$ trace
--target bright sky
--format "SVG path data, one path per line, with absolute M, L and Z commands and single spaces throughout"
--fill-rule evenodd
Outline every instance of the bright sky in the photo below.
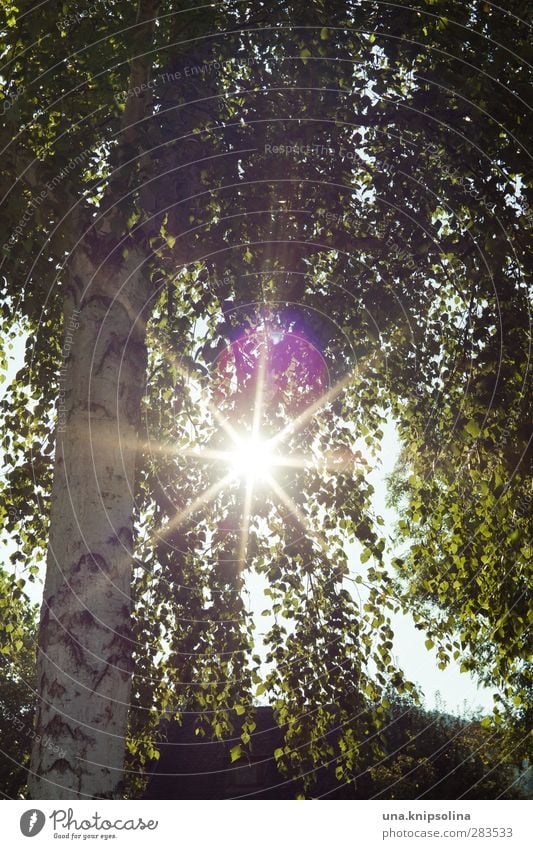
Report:
M 437 707 L 436 693 L 440 693 L 440 708 L 452 713 L 469 713 L 481 708 L 484 712 L 491 711 L 493 705 L 492 690 L 478 687 L 475 681 L 469 673 L 461 673 L 456 662 L 452 660 L 446 670 L 438 670 L 435 650 L 428 651 L 424 645 L 425 634 L 414 627 L 410 617 L 396 614 L 393 618 L 393 629 L 395 633 L 395 645 L 394 654 L 408 678 L 418 684 L 424 694 L 426 707 L 431 708 Z M 395 512 L 386 507 L 386 478 L 393 470 L 400 448 L 394 421 L 389 421 L 385 427 L 379 466 L 371 474 L 371 481 L 375 489 L 374 508 L 385 520 L 384 533 L 390 533 L 395 520 Z M 5 382 L 0 389 L 0 395 L 22 363 L 24 351 L 25 339 L 19 339 L 14 343 Z M 257 606 L 259 613 L 266 605 L 259 583 L 252 581 L 249 585 L 253 607 Z M 0 543 L 0 560 L 9 568 L 7 560 L 12 544 Z M 31 599 L 37 602 L 41 600 L 42 584 L 29 585 Z M 357 546 L 348 548 L 353 570 L 359 572 Z M 258 631 L 265 631 L 266 620 L 257 618 Z
M 439 693 L 449 712 L 475 711 L 478 707 L 491 711 L 494 704 L 492 697 L 493 690 L 479 687 L 470 674 L 460 672 L 458 663 L 452 660 L 446 670 L 438 670 L 435 649 L 428 651 L 424 644 L 426 637 L 423 631 L 416 629 L 410 617 L 402 615 L 393 616 L 393 629 L 395 633 L 395 653 L 407 677 L 414 682 L 419 684 L 425 695 L 426 705 L 431 708 L 436 706 L 435 693 Z M 376 512 L 385 519 L 384 531 L 391 530 L 395 520 L 395 511 L 386 507 L 386 477 L 392 472 L 400 450 L 400 444 L 394 423 L 390 420 L 385 427 L 381 458 L 381 468 L 372 472 L 372 483 L 375 488 L 374 505 Z

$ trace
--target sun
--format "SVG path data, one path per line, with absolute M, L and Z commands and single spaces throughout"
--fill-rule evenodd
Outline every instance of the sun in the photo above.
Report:
M 228 464 L 232 473 L 236 477 L 256 482 L 269 478 L 276 463 L 276 459 L 271 442 L 254 437 L 238 441 L 236 446 L 229 451 L 227 457 Z
M 324 548 L 322 537 L 310 529 L 308 518 L 282 486 L 275 472 L 282 468 L 289 469 L 314 470 L 317 460 L 315 453 L 297 454 L 286 445 L 295 435 L 304 430 L 353 380 L 353 374 L 350 370 L 332 386 L 319 379 L 320 392 L 308 391 L 305 405 L 298 404 L 284 426 L 268 438 L 261 435 L 265 409 L 265 385 L 268 384 L 269 398 L 272 390 L 272 368 L 268 358 L 270 347 L 264 344 L 257 353 L 257 345 L 250 352 L 244 345 L 245 361 L 257 362 L 250 379 L 254 384 L 254 402 L 252 420 L 245 431 L 238 432 L 229 418 L 222 413 L 217 404 L 207 400 L 207 408 L 227 440 L 225 449 L 194 444 L 189 447 L 174 447 L 173 452 L 183 456 L 190 456 L 202 461 L 222 465 L 225 473 L 174 515 L 160 533 L 170 534 L 216 498 L 225 488 L 238 482 L 243 491 L 238 561 L 246 564 L 251 519 L 257 495 L 261 500 L 266 493 L 279 510 L 287 511 L 307 532 L 312 533 Z M 336 473 L 354 459 L 350 453 L 349 461 L 343 452 L 325 456 L 319 465 L 329 472 Z M 289 358 L 282 356 L 276 366 L 283 375 L 291 371 L 295 352 L 283 351 Z M 198 385 L 198 396 L 202 395 L 202 388 Z M 183 373 L 190 381 L 190 373 Z

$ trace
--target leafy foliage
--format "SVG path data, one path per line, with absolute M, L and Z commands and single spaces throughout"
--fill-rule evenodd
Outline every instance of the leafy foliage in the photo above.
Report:
M 2 611 L 0 626 L 0 647 L 2 671 L 2 681 L 0 689 L 2 757 L 0 767 L 0 785 L 2 792 L 10 798 L 19 798 L 24 796 L 31 743 L 33 738 L 33 716 L 35 701 L 34 647 L 36 632 L 35 606 L 27 607 L 23 601 L 20 587 L 6 571 L 0 569 L 0 584 L 2 592 L 0 600 Z
M 130 58 L 145 50 L 133 5 L 114 1 L 111 14 L 58 27 L 53 3 L 36 12 L 25 2 L 8 10 L 2 31 L 5 176 L 1 185 L 5 216 L 2 306 L 3 328 L 9 336 L 21 320 L 29 335 L 25 364 L 1 403 L 7 456 L 4 523 L 33 579 L 46 543 L 53 451 L 54 406 L 62 361 L 61 327 L 68 284 L 68 254 L 82 235 L 102 258 L 141 246 L 154 291 L 149 324 L 149 366 L 136 496 L 137 545 L 134 584 L 135 682 L 129 745 L 132 776 L 152 754 L 160 716 L 191 709 L 220 737 L 228 730 L 230 708 L 243 705 L 246 716 L 242 745 L 251 742 L 254 701 L 265 696 L 287 726 L 285 758 L 296 772 L 329 757 L 325 735 L 331 727 L 346 727 L 339 778 L 353 770 L 360 742 L 345 723 L 365 705 L 375 729 L 385 722 L 384 688 L 413 691 L 394 660 L 390 610 L 407 609 L 437 646 L 442 667 L 453 657 L 501 690 L 499 714 L 522 740 L 530 682 L 525 664 L 531 492 L 528 380 L 529 304 L 525 282 L 528 159 L 525 149 L 526 30 L 519 1 L 502 8 L 437 1 L 404 7 L 377 3 L 231 3 L 194 9 L 169 0 L 159 9 L 149 89 L 128 92 Z M 288 453 L 341 453 L 348 460 L 341 470 L 284 469 L 278 481 L 306 519 L 304 527 L 268 493 L 253 508 L 246 569 L 239 562 L 239 525 L 245 502 L 244 487 L 232 486 L 184 523 L 175 518 L 220 477 L 220 468 L 175 451 L 197 444 L 220 450 L 222 435 L 212 408 L 222 408 L 236 426 L 250 426 L 253 403 L 243 379 L 235 396 L 220 377 L 228 346 L 266 322 L 277 323 L 279 334 L 307 339 L 323 359 L 331 386 L 344 379 L 346 388 L 284 445 Z M 386 416 L 395 417 L 405 450 L 392 488 L 402 516 L 398 533 L 403 551 L 390 569 L 381 519 L 373 512 L 367 465 L 380 447 Z M 264 637 L 264 658 L 257 653 L 256 625 L 245 600 L 252 574 L 266 586 L 271 622 Z M 266 403 L 264 427 L 274 434 L 294 416 L 287 393 Z M 138 111 L 135 134 L 120 129 L 125 108 Z M 348 540 L 358 547 L 360 562 L 354 566 L 345 552 Z M 360 604 L 352 581 L 364 581 L 367 593 Z M 369 460 L 356 453 L 363 443 Z

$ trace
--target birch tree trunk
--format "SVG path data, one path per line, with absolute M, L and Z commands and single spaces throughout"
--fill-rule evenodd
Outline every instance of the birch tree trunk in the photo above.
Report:
M 131 601 L 134 491 L 138 430 L 146 367 L 146 318 L 149 311 L 150 276 L 145 265 L 150 250 L 134 246 L 128 237 L 128 252 L 117 246 L 127 231 L 128 206 L 121 201 L 129 186 L 130 176 L 139 180 L 142 206 L 141 164 L 147 165 L 143 156 L 142 121 L 153 112 L 151 87 L 152 55 L 149 49 L 153 39 L 160 0 L 138 0 L 136 25 L 131 40 L 130 83 L 117 150 L 117 173 L 111 175 L 101 206 L 100 230 L 92 230 L 92 247 L 77 247 L 69 259 L 70 275 L 65 313 L 64 386 L 60 387 L 59 412 L 46 577 L 40 623 L 37 668 L 38 705 L 28 784 L 32 799 L 116 798 L 121 796 L 132 668 Z M 139 233 L 137 243 L 146 245 Z M 101 262 L 104 249 L 108 258 Z
M 130 592 L 132 573 L 132 523 L 138 426 L 145 371 L 145 329 L 146 287 L 140 252 L 132 251 L 122 269 L 94 274 L 93 263 L 84 251 L 73 256 L 73 278 L 76 285 L 87 287 L 76 312 L 68 311 L 65 331 L 66 375 L 65 400 L 66 414 L 59 413 L 47 572 L 41 616 L 38 662 L 39 703 L 29 785 L 32 798 L 116 797 L 120 795 L 131 679 Z

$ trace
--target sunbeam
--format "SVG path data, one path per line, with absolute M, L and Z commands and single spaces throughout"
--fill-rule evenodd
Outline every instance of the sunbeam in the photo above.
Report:
M 296 519 L 304 531 L 308 533 L 313 537 L 320 547 L 327 557 L 327 546 L 320 535 L 310 529 L 309 524 L 304 514 L 299 507 L 294 501 L 278 483 L 275 479 L 270 478 L 269 483 L 272 489 L 282 503 L 287 507 L 290 512 Z
M 194 499 L 192 503 L 172 517 L 169 523 L 159 530 L 159 536 L 166 536 L 179 528 L 183 523 L 187 519 L 191 516 L 201 507 L 213 500 L 218 493 L 224 489 L 231 480 L 233 476 L 230 472 L 220 480 L 216 482 L 203 493 Z
M 310 534 L 324 552 L 327 548 L 324 540 L 309 528 L 307 518 L 275 477 L 276 468 L 301 469 L 312 474 L 339 473 L 352 469 L 358 460 L 363 461 L 358 452 L 346 450 L 319 454 L 311 449 L 306 454 L 281 451 L 282 444 L 303 429 L 343 391 L 354 378 L 354 373 L 350 372 L 316 398 L 275 433 L 266 437 L 263 430 L 265 411 L 265 391 L 271 379 L 269 367 L 271 352 L 270 341 L 267 337 L 256 350 L 256 361 L 254 379 L 253 407 L 250 430 L 239 430 L 204 393 L 195 380 L 194 385 L 206 408 L 227 438 L 226 447 L 211 448 L 207 445 L 169 446 L 170 452 L 177 456 L 193 458 L 202 462 L 220 464 L 225 470 L 220 480 L 212 484 L 189 505 L 178 512 L 160 532 L 165 537 L 202 508 L 211 502 L 227 487 L 238 487 L 242 493 L 242 512 L 238 556 L 240 567 L 247 561 L 250 521 L 258 489 L 269 490 L 290 512 L 306 532 Z M 192 376 L 179 369 L 190 381 Z M 269 384 L 269 402 L 271 389 Z
M 298 417 L 287 424 L 273 439 L 273 445 L 275 446 L 281 443 L 291 435 L 297 432 L 317 413 L 325 407 L 341 393 L 353 377 L 353 373 L 348 373 L 333 386 L 324 393 L 314 402 L 307 407 Z

